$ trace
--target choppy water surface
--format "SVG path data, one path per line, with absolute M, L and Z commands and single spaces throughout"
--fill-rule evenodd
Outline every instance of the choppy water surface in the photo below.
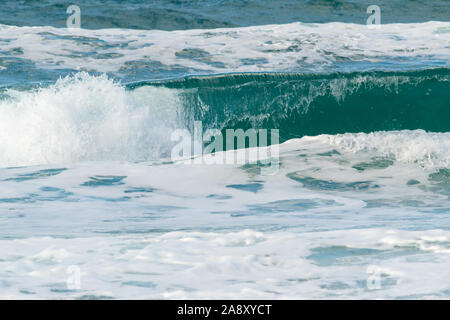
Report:
M 380 2 L 383 23 L 380 29 L 366 28 L 366 1 L 127 1 L 79 1 L 84 29 L 65 29 L 65 3 L 49 1 L 3 1 L 0 10 L 0 298 L 40 299 L 45 298 L 105 299 L 114 298 L 309 298 L 392 298 L 403 299 L 450 298 L 450 147 L 449 96 L 450 27 L 447 1 L 414 1 L 397 13 L 401 1 Z M 174 146 L 171 135 L 176 129 L 192 130 L 194 121 L 201 121 L 204 129 L 280 129 L 279 170 L 263 175 L 264 164 L 255 160 L 244 164 L 211 165 L 201 162 L 190 165 L 169 159 Z M 80 286 L 69 285 L 74 270 L 80 272 Z

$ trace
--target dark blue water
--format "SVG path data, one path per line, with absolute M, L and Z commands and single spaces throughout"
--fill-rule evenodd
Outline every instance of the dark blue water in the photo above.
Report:
M 154 0 L 150 1 L 140 0 L 123 1 L 119 0 L 88 0 L 66 1 L 47 0 L 37 1 L 26 0 L 16 1 L 7 0 L 0 3 L 0 24 L 23 26 L 44 26 L 65 27 L 66 9 L 70 4 L 75 4 L 81 7 L 83 28 L 95 29 L 102 28 L 126 28 L 141 29 L 180 30 L 199 28 L 239 27 L 255 25 L 292 23 L 297 21 L 322 23 L 334 21 L 361 24 L 365 24 L 368 16 L 366 10 L 369 5 L 378 5 L 382 11 L 382 23 L 407 23 L 433 21 L 450 21 L 450 1 L 444 0 L 436 0 L 432 1 L 420 0 L 407 1 L 403 0 L 270 0 Z

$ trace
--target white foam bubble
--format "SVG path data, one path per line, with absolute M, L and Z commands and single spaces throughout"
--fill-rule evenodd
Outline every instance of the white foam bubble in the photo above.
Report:
M 450 166 L 450 133 L 440 133 L 426 132 L 423 130 L 406 130 L 402 131 L 376 132 L 367 134 L 363 133 L 350 133 L 339 135 L 329 136 L 322 136 L 318 139 L 325 139 L 332 145 L 348 152 L 357 153 L 367 153 L 380 156 L 390 157 L 400 162 L 409 163 L 416 163 L 424 167 L 432 168 L 439 167 L 446 167 Z
M 127 92 L 124 87 L 105 76 L 91 76 L 85 73 L 80 73 L 74 76 L 61 79 L 51 86 L 33 91 L 21 91 L 9 90 L 5 99 L 0 101 L 0 166 L 70 162 L 88 160 L 128 160 L 133 161 L 156 158 L 167 152 L 170 144 L 170 132 L 181 126 L 178 117 L 178 109 L 181 105 L 176 90 L 161 88 L 145 87 Z

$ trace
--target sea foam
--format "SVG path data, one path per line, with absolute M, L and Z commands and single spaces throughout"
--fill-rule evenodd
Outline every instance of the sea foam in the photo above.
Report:
M 105 76 L 91 76 L 85 73 L 80 73 L 74 76 L 61 79 L 51 86 L 29 91 L 8 90 L 4 99 L 0 101 L 0 126 L 2 133 L 0 137 L 0 165 L 11 166 L 91 160 L 128 160 L 132 161 L 147 160 L 163 155 L 169 151 L 170 133 L 181 126 L 177 110 L 181 105 L 178 99 L 177 91 L 172 89 L 147 87 L 128 92 L 124 87 Z

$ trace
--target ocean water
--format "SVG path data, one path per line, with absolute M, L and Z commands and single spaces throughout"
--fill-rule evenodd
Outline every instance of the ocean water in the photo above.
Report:
M 368 1 L 252 1 L 121 1 L 79 0 L 82 29 L 66 29 L 68 1 L 1 1 L 0 12 L 0 298 L 7 299 L 236 299 L 450 299 L 450 3 L 446 1 L 376 1 L 382 10 L 380 28 L 366 27 Z M 195 120 L 202 122 L 203 130 L 252 129 L 279 130 L 279 144 L 256 150 L 277 158 L 275 170 L 267 174 L 267 163 L 250 158 L 245 163 L 207 164 L 216 155 L 241 155 L 252 150 L 241 149 L 195 156 L 193 163 L 170 157 L 176 144 L 171 135 L 181 128 L 193 133 Z

